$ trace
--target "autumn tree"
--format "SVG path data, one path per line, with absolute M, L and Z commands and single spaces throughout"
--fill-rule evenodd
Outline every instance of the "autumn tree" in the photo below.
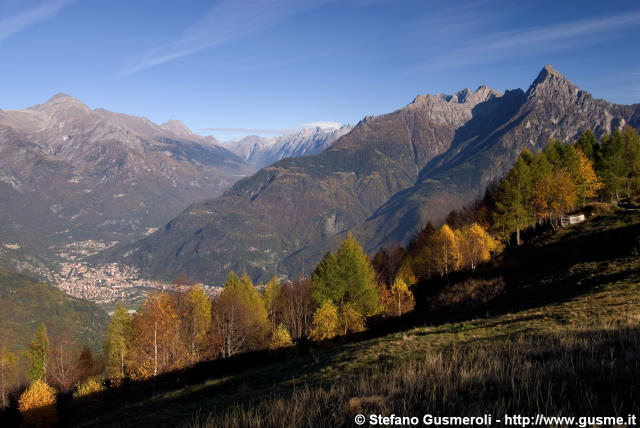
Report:
M 344 335 L 351 332 L 361 332 L 365 330 L 365 318 L 357 310 L 353 303 L 344 303 L 340 309 L 340 325 Z
M 402 278 L 403 281 L 411 285 L 415 284 L 418 280 L 415 271 L 417 270 L 424 275 L 425 268 L 429 271 L 430 259 L 428 256 L 424 261 L 418 258 L 414 259 L 409 253 L 404 259 L 399 268 L 396 274 L 396 277 Z M 426 246 L 417 256 L 424 255 L 428 252 L 430 256 L 431 250 Z
M 30 343 L 26 356 L 30 363 L 29 378 L 32 381 L 40 379 L 46 382 L 47 376 L 46 372 L 49 358 L 49 341 L 45 324 L 41 323 L 33 338 Z
M 319 341 L 333 338 L 337 335 L 339 327 L 339 319 L 338 310 L 331 300 L 327 299 L 322 304 L 315 312 L 313 316 L 313 320 L 309 338 L 315 341 Z
M 280 323 L 277 328 L 273 331 L 269 349 L 274 350 L 288 347 L 293 346 L 293 342 L 289 333 L 286 327 L 281 323 Z
M 212 302 L 212 329 L 214 337 L 218 345 L 218 353 L 224 358 L 249 350 L 259 349 L 264 346 L 269 331 L 267 313 L 262 299 L 246 274 L 240 279 L 232 270 L 228 276 L 224 289 Z
M 178 338 L 178 316 L 170 296 L 166 293 L 156 293 L 148 296 L 142 305 L 138 314 L 134 317 L 133 326 L 136 348 L 136 354 L 142 359 L 135 368 L 141 377 L 152 375 L 155 376 L 159 373 L 180 365 L 179 356 L 175 345 Z
M 457 241 L 454 233 L 449 226 L 445 224 L 435 232 L 432 241 L 433 260 L 436 266 L 442 276 L 446 276 L 457 268 L 459 263 L 458 254 L 459 254 Z
M 534 203 L 538 215 L 544 218 L 549 218 L 554 223 L 566 212 L 570 210 L 575 206 L 576 200 L 576 185 L 570 173 L 564 169 L 555 169 L 553 172 L 546 175 L 537 183 L 536 191 L 534 195 Z
M 16 385 L 17 381 L 17 360 L 16 355 L 8 351 L 4 344 L 0 349 L 0 409 L 6 408 L 9 404 L 8 398 L 9 394 Z
M 364 251 L 353 236 L 349 234 L 335 254 L 328 253 L 315 270 L 312 280 L 315 300 L 320 304 L 327 300 L 331 301 L 334 305 L 341 306 L 345 303 L 352 303 L 358 312 L 366 316 L 375 313 L 378 309 L 378 297 L 374 279 L 375 273 Z
M 48 383 L 52 386 L 63 392 L 69 392 L 77 380 L 79 373 L 78 369 L 77 348 L 74 340 L 70 338 L 70 333 L 60 334 L 51 338 L 49 348 L 49 355 L 47 367 Z
M 376 275 L 376 282 L 384 284 L 392 281 L 401 265 L 405 256 L 405 252 L 402 246 L 396 244 L 388 245 L 379 249 L 374 256 L 371 263 Z M 415 239 L 418 240 L 422 232 L 419 232 Z
M 312 282 L 310 278 L 306 277 L 301 277 L 295 280 L 285 283 L 281 288 L 276 300 L 275 306 L 278 320 L 285 325 L 294 340 L 308 336 L 310 331 L 314 312 L 316 308 L 316 304 L 312 296 Z
M 113 379 L 124 378 L 125 374 L 125 366 L 131 346 L 132 320 L 130 315 L 124 305 L 120 303 L 111 318 L 105 338 L 106 370 L 108 376 Z
M 385 288 L 381 297 L 381 299 L 384 310 L 385 316 L 400 316 L 412 310 L 415 306 L 415 301 L 413 296 L 406 283 L 401 278 L 397 278 L 393 283 L 390 289 Z
M 184 310 L 182 318 L 186 335 L 185 339 L 188 341 L 190 362 L 193 364 L 199 360 L 201 352 L 204 348 L 208 332 L 211 322 L 211 312 L 212 306 L 209 298 L 202 288 L 196 285 L 186 294 L 184 305 Z
M 18 402 L 18 408 L 22 416 L 26 426 L 46 427 L 53 426 L 57 423 L 56 402 L 55 390 L 42 379 L 38 378 L 20 395 Z
M 583 207 L 586 203 L 586 199 L 594 198 L 599 190 L 601 190 L 604 186 L 596 174 L 591 161 L 589 159 L 581 149 L 577 148 L 576 152 L 579 159 L 579 163 L 578 174 L 576 182 L 576 195 L 579 201 L 582 201 Z
M 461 264 L 475 270 L 478 264 L 489 260 L 491 252 L 497 245 L 491 236 L 483 227 L 476 223 L 471 225 L 460 230 L 460 236 L 458 240 L 458 246 L 460 250 L 461 258 Z
M 435 263 L 432 250 L 433 242 L 429 242 L 429 246 L 425 246 L 418 251 L 415 255 L 411 256 L 411 271 L 415 279 L 413 280 L 405 275 L 398 275 L 408 284 L 413 284 L 422 279 L 429 279 L 434 274 L 438 273 L 438 269 Z M 392 283 L 393 281 L 388 282 Z
M 280 292 L 281 288 L 280 282 L 278 278 L 274 277 L 266 284 L 264 289 L 263 298 L 268 317 L 271 323 L 271 331 L 275 330 L 276 326 L 276 320 L 277 304 L 278 296 Z

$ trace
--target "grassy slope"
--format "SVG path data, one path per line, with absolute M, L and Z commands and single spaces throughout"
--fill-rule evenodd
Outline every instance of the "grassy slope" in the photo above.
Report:
M 285 420 L 289 426 L 308 425 L 321 426 L 350 425 L 355 413 L 421 415 L 428 411 L 443 415 L 467 415 L 517 413 L 545 413 L 549 415 L 625 415 L 633 410 L 640 397 L 637 387 L 640 381 L 640 257 L 625 245 L 638 238 L 637 227 L 640 223 L 640 213 L 620 212 L 615 214 L 535 240 L 530 246 L 504 258 L 502 265 L 507 266 L 538 251 L 553 257 L 566 251 L 565 245 L 573 246 L 579 256 L 566 255 L 567 263 L 529 266 L 518 279 L 505 275 L 506 288 L 500 299 L 514 299 L 515 305 L 526 309 L 463 322 L 419 327 L 355 343 L 324 349 L 237 375 L 210 379 L 201 384 L 158 395 L 135 406 L 115 412 L 91 424 L 106 425 L 178 424 L 216 426 L 280 426 Z M 540 305 L 533 298 L 530 304 L 521 299 L 543 295 L 553 296 L 553 302 Z M 618 238 L 618 233 L 627 236 L 625 242 L 609 242 L 620 250 L 611 249 L 609 258 L 606 238 Z M 574 247 L 592 241 L 599 247 L 589 252 Z

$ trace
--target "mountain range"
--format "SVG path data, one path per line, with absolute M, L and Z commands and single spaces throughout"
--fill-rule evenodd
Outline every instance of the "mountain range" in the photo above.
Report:
M 11 253 L 16 249 L 46 256 L 72 243 L 91 241 L 90 245 L 100 248 L 114 241 L 126 241 L 143 235 L 148 229 L 164 224 L 194 201 L 218 196 L 234 182 L 256 170 L 222 146 L 213 138 L 194 134 L 181 122 L 172 120 L 159 126 L 145 118 L 116 113 L 101 109 L 92 109 L 78 100 L 65 94 L 57 94 L 45 103 L 17 111 L 0 110 L 0 217 L 4 220 L 0 226 L 1 251 Z
M 181 273 L 200 280 L 222 283 L 229 269 L 246 270 L 255 280 L 265 280 L 276 272 L 291 275 L 311 271 L 324 253 L 337 245 L 350 230 L 370 252 L 389 242 L 405 242 L 429 220 L 440 222 L 449 211 L 480 197 L 488 186 L 502 177 L 523 149 L 541 150 L 552 137 L 570 142 L 590 127 L 598 137 L 628 123 L 637 128 L 640 124 L 640 105 L 618 105 L 595 98 L 548 65 L 544 67 L 527 91 L 516 89 L 502 93 L 482 85 L 476 90 L 464 89 L 452 95 L 419 95 L 408 105 L 391 113 L 364 119 L 319 155 L 281 160 L 236 183 L 220 197 L 196 203 L 155 233 L 135 243 L 106 253 L 110 258 L 140 267 L 145 275 L 169 278 Z
M 258 168 L 264 167 L 284 158 L 295 157 L 317 154 L 323 151 L 339 138 L 349 132 L 353 127 L 349 125 L 340 126 L 336 124 L 330 125 L 304 127 L 296 131 L 285 134 L 279 137 L 261 137 L 252 135 L 225 143 L 225 147 L 240 157 L 249 164 Z

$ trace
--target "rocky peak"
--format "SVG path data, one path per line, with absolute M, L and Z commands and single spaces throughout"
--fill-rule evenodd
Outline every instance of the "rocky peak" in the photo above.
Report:
M 182 121 L 174 119 L 169 119 L 168 121 L 160 125 L 163 129 L 174 133 L 181 136 L 186 135 L 192 135 L 192 132 Z
M 87 114 L 92 111 L 88 106 L 79 100 L 73 97 L 63 93 L 58 93 L 53 96 L 45 103 L 29 108 L 29 110 L 35 110 L 46 114 L 55 119 L 61 120 L 65 117 L 69 117 L 81 114 Z
M 556 70 L 550 65 L 546 65 L 540 72 L 537 77 L 529 88 L 526 94 L 527 98 L 552 96 L 569 95 L 575 95 L 579 92 L 579 88 L 568 80 L 566 77 Z

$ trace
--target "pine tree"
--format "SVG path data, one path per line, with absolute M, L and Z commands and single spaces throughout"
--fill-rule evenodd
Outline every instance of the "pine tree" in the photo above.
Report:
M 532 218 L 532 210 L 531 201 L 533 193 L 533 181 L 532 166 L 533 158 L 529 152 L 525 150 L 518 159 L 511 170 L 501 182 L 495 198 L 495 205 L 494 220 L 497 229 L 501 229 L 508 233 L 516 231 L 516 244 L 521 244 L 520 231 L 530 223 Z
M 625 183 L 627 198 L 631 198 L 631 192 L 634 182 L 637 182 L 638 178 L 640 175 L 640 138 L 636 129 L 628 125 L 623 131 L 621 136 L 624 147 L 624 155 L 623 155 L 625 167 Z
M 597 139 L 591 130 L 592 129 L 586 129 L 575 144 L 576 148 L 581 150 L 584 155 L 592 162 L 595 162 L 596 156 L 599 149 L 599 143 Z
M 621 134 L 616 127 L 610 135 L 603 136 L 601 144 L 601 156 L 596 167 L 598 174 L 602 179 L 605 186 L 604 190 L 607 196 L 612 200 L 619 201 L 625 175 L 625 158 L 624 160 L 625 149 Z
M 108 376 L 114 379 L 123 378 L 125 375 L 125 364 L 129 353 L 132 327 L 132 322 L 131 317 L 124 305 L 120 302 L 110 321 L 106 335 L 105 346 L 105 351 L 107 363 L 106 371 Z
M 264 289 L 263 298 L 268 317 L 271 323 L 271 329 L 275 331 L 276 315 L 276 304 L 281 288 L 280 282 L 278 278 L 274 277 L 267 283 Z
M 328 253 L 315 270 L 313 278 L 314 297 L 319 305 L 328 299 L 336 305 L 341 306 L 346 303 L 352 303 L 358 312 L 366 316 L 375 313 L 379 310 L 378 302 L 379 298 L 375 284 L 375 273 L 364 251 L 353 236 L 350 233 L 335 254 Z
M 41 323 L 30 344 L 27 353 L 27 357 L 30 363 L 29 378 L 32 382 L 40 379 L 46 382 L 47 375 L 46 371 L 49 358 L 49 341 L 45 324 Z

